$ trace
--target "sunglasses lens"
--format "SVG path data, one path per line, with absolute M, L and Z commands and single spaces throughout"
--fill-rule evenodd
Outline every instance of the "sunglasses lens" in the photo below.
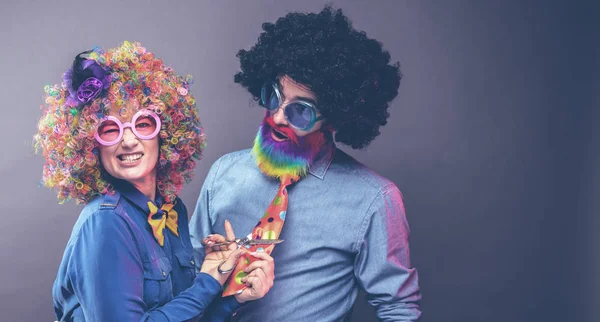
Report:
M 138 133 L 143 136 L 148 136 L 154 133 L 157 127 L 157 125 L 156 121 L 153 116 L 147 115 L 146 116 L 142 116 L 138 117 L 135 124 L 135 128 Z
M 296 128 L 304 130 L 308 130 L 312 124 L 315 118 L 315 113 L 314 109 L 307 105 L 302 104 L 298 103 L 293 103 L 286 106 L 285 111 L 286 116 L 289 122 Z
M 102 122 L 98 128 L 97 133 L 98 131 L 98 136 L 103 140 L 107 142 L 111 142 L 115 141 L 119 137 L 120 129 L 119 125 L 115 122 L 111 120 L 107 120 Z
M 279 105 L 279 100 L 275 91 L 272 84 L 266 84 L 262 87 L 261 92 L 261 105 L 268 109 L 269 110 L 274 110 L 278 108 L 280 104 Z

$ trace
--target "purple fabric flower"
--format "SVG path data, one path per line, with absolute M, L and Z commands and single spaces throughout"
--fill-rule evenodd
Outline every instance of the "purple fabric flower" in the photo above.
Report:
M 85 58 L 82 56 L 91 52 L 89 51 L 78 54 L 76 57 L 71 68 L 64 74 L 63 79 L 69 91 L 69 96 L 66 102 L 67 106 L 76 106 L 87 103 L 99 96 L 102 91 L 110 86 L 110 81 L 109 74 L 94 60 Z
M 81 84 L 77 90 L 77 97 L 81 102 L 86 103 L 93 99 L 99 94 L 103 87 L 103 83 L 98 79 L 94 77 L 90 77 Z

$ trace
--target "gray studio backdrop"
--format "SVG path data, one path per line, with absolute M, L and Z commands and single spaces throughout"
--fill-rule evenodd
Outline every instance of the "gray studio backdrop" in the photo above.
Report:
M 424 321 L 592 321 L 591 316 L 597 313 L 599 279 L 586 280 L 584 272 L 597 276 L 598 268 L 583 256 L 593 252 L 593 226 L 584 221 L 584 211 L 598 213 L 600 206 L 594 198 L 600 192 L 599 171 L 590 172 L 599 161 L 597 131 L 590 130 L 600 115 L 592 109 L 579 108 L 589 103 L 595 77 L 588 67 L 599 57 L 588 47 L 599 39 L 591 34 L 599 27 L 592 21 L 599 15 L 591 2 L 519 1 L 337 1 L 333 4 L 344 9 L 357 28 L 382 41 L 394 60 L 401 61 L 403 77 L 398 98 L 393 102 L 389 122 L 378 139 L 365 151 L 344 150 L 397 184 L 403 192 L 411 231 L 412 262 L 419 270 L 423 296 Z M 3 148 L 0 158 L 0 172 L 2 216 L 0 222 L 0 321 L 53 321 L 51 288 L 66 241 L 81 208 L 73 203 L 58 205 L 53 191 L 39 186 L 43 158 L 33 154 L 32 141 L 42 101 L 44 85 L 58 82 L 76 54 L 97 45 L 110 49 L 125 40 L 139 41 L 181 74 L 191 74 L 196 78 L 192 88 L 209 143 L 198 166 L 195 179 L 180 193 L 191 213 L 205 176 L 212 162 L 227 152 L 249 147 L 263 112 L 252 104 L 249 95 L 232 80 L 238 66 L 236 51 L 254 44 L 264 21 L 272 21 L 290 11 L 319 11 L 324 1 L 68 1 L 3 1 L 0 5 L 0 90 L 2 94 L 0 125 Z M 354 321 L 375 321 L 373 312 L 360 297 L 354 312 Z

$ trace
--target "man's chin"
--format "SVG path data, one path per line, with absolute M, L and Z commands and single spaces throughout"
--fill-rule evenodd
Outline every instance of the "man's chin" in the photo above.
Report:
M 277 177 L 286 172 L 301 176 L 305 174 L 310 165 L 320 149 L 325 143 L 323 132 L 314 132 L 302 137 L 289 137 L 287 131 L 283 130 L 276 133 L 266 120 L 262 125 L 257 135 L 253 152 L 257 156 L 257 160 L 262 171 L 267 175 Z
M 303 148 L 288 138 L 283 136 L 277 136 L 271 127 L 267 125 L 262 125 L 265 126 L 261 129 L 260 136 L 261 134 L 262 149 L 265 153 L 269 153 L 270 150 L 278 154 L 284 154 L 295 155 L 302 154 Z

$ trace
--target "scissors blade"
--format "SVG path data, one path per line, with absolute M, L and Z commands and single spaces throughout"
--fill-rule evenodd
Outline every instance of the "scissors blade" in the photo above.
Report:
M 248 237 L 232 240 L 226 240 L 225 242 L 221 243 L 217 243 L 212 246 L 226 246 L 230 244 L 235 243 L 240 246 L 247 245 L 269 245 L 278 244 L 284 241 L 285 240 L 277 239 L 252 239 Z
M 249 245 L 267 245 L 278 244 L 284 241 L 285 240 L 277 239 L 253 239 L 249 241 Z

